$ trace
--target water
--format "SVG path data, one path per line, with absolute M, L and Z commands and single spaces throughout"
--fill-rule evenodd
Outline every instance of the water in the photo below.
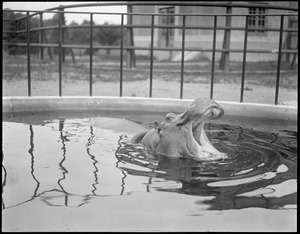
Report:
M 225 152 L 229 157 L 221 161 L 209 162 L 198 162 L 191 159 L 173 159 L 161 156 L 158 158 L 146 156 L 140 145 L 126 145 L 127 134 L 121 130 L 90 126 L 90 118 L 43 119 L 35 122 L 29 117 L 17 122 L 3 122 L 2 197 L 3 230 L 39 231 L 60 230 L 78 231 L 113 230 L 121 231 L 138 230 L 170 231 L 217 230 L 243 230 L 248 224 L 251 230 L 292 230 L 296 227 L 297 191 L 297 133 L 289 130 L 268 132 L 253 130 L 234 125 L 210 123 L 205 126 L 208 137 L 216 148 L 221 152 Z M 146 120 L 142 124 L 147 127 L 151 123 Z

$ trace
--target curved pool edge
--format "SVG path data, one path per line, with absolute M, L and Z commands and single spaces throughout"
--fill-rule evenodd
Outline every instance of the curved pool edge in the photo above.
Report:
M 2 110 L 3 114 L 11 114 L 19 112 L 51 111 L 72 110 L 80 111 L 83 110 L 107 110 L 112 111 L 116 110 L 121 111 L 150 112 L 181 112 L 194 101 L 191 99 L 156 98 L 132 97 L 92 96 L 94 97 L 79 96 L 57 97 L 50 96 L 30 97 L 17 96 L 19 97 L 3 97 L 3 103 Z M 297 107 L 293 106 L 276 105 L 253 103 L 243 103 L 215 100 L 225 109 L 225 115 L 236 116 L 241 116 L 269 119 L 277 119 L 297 121 Z

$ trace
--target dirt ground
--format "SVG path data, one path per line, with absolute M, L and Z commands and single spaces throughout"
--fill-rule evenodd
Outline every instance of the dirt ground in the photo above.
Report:
M 259 103 L 274 104 L 275 100 L 275 88 L 257 85 L 245 85 L 246 89 L 244 92 L 244 102 Z M 153 84 L 152 97 L 173 98 L 180 98 L 180 83 L 175 81 L 153 80 Z M 218 83 L 214 85 L 214 94 L 213 99 L 221 101 L 231 101 L 240 102 L 240 84 Z M 135 81 L 129 81 L 123 82 L 123 87 L 122 96 L 150 97 L 149 96 L 150 79 L 145 80 Z M 33 81 L 31 85 L 32 89 L 32 96 L 59 96 L 58 81 Z M 69 81 L 63 82 L 62 92 L 63 96 L 89 96 L 89 82 L 84 80 L 77 81 Z M 183 98 L 188 99 L 194 99 L 198 97 L 210 97 L 210 84 L 200 83 L 184 83 L 183 90 Z M 27 89 L 28 85 L 26 80 L 10 81 L 3 80 L 3 96 L 27 96 L 28 92 Z M 120 84 L 117 82 L 99 82 L 101 81 L 93 83 L 93 96 L 119 96 L 120 92 Z M 292 105 L 297 105 L 297 90 L 292 90 L 285 88 L 280 88 L 278 100 L 279 104 Z

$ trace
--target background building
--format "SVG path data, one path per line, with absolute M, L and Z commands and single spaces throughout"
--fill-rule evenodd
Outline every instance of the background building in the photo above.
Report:
M 254 7 L 246 8 L 241 8 L 233 7 L 229 9 L 224 7 L 199 6 L 148 5 L 144 6 L 132 6 L 131 12 L 136 13 L 154 13 L 171 14 L 164 16 L 155 16 L 155 25 L 182 25 L 182 17 L 173 15 L 172 14 L 180 14 L 184 13 L 195 14 L 223 14 L 227 13 L 236 14 L 262 14 L 287 13 L 287 10 L 283 10 Z M 266 29 L 271 28 L 280 29 L 280 16 L 261 16 L 250 16 L 248 23 L 248 49 L 263 50 L 273 50 L 274 52 L 278 49 L 279 31 L 267 31 Z M 180 48 L 182 43 L 182 30 L 178 28 L 154 28 L 154 47 L 169 48 Z M 206 49 L 212 49 L 213 34 L 213 30 L 201 29 L 187 29 L 185 36 L 185 48 L 192 47 Z M 230 30 L 229 35 L 224 36 L 225 30 L 217 30 L 216 41 L 216 48 L 243 49 L 244 41 L 244 30 Z M 133 40 L 135 46 L 150 46 L 151 36 L 151 29 L 147 28 L 133 28 Z M 214 17 L 210 16 L 186 16 L 186 26 L 208 26 L 213 27 L 214 21 Z M 233 16 L 226 21 L 226 16 L 219 16 L 217 22 L 218 27 L 229 25 L 232 27 L 245 27 L 246 16 Z M 263 6 L 267 5 L 298 8 L 298 1 L 252 1 L 246 2 L 233 2 L 236 3 L 260 4 Z M 247 53 L 247 61 L 259 61 L 276 60 L 278 56 L 277 53 Z M 181 52 L 177 51 L 155 51 L 154 55 L 159 61 L 164 59 L 176 61 L 181 59 Z M 283 37 L 283 46 L 285 49 L 297 47 L 298 37 L 297 33 L 284 32 Z M 151 16 L 135 15 L 132 18 L 132 24 L 139 25 L 151 25 Z M 198 52 L 188 51 L 184 53 L 186 60 L 204 57 L 211 59 L 211 52 Z M 285 17 L 284 24 L 284 29 L 298 27 L 298 16 L 294 17 Z M 230 60 L 242 60 L 242 53 L 230 52 Z M 148 54 L 148 51 L 136 50 L 137 55 Z M 222 55 L 220 51 L 216 55 L 216 59 L 220 59 Z M 155 0 L 151 3 L 155 4 Z

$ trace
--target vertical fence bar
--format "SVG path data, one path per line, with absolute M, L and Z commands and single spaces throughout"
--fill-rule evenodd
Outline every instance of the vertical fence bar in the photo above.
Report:
M 64 13 L 61 13 L 61 19 L 60 17 L 61 27 L 62 25 L 65 26 L 65 20 Z M 61 32 L 62 40 L 62 44 L 65 44 L 65 30 L 66 29 L 62 28 L 62 34 Z M 65 63 L 66 56 L 65 55 L 65 48 L 62 47 L 62 62 Z M 63 12 L 64 10 L 64 8 L 58 8 L 60 9 L 58 10 Z
M 215 65 L 215 57 L 216 41 L 216 33 L 217 21 L 217 17 L 218 16 L 214 15 L 214 21 L 213 38 L 213 43 L 212 60 L 211 77 L 211 83 L 210 98 L 213 99 L 213 95 L 214 81 Z
M 133 61 L 132 50 L 128 49 L 126 50 L 126 54 L 127 68 L 132 68 Z M 131 32 L 132 28 L 127 27 L 126 30 L 126 46 L 132 46 L 131 41 L 132 43 L 131 34 L 132 36 Z M 132 15 L 128 14 L 130 15 L 127 15 L 127 25 L 131 25 L 132 23 Z M 127 5 L 127 13 L 132 13 L 132 9 L 133 9 L 132 5 Z
M 124 14 L 121 14 L 121 43 L 120 48 L 121 46 L 120 51 L 120 97 L 122 97 L 122 91 L 123 75 L 123 50 L 124 28 Z
M 39 43 L 43 44 L 43 32 L 44 34 L 43 30 L 40 30 L 39 33 Z M 40 21 L 39 25 L 42 29 L 43 27 L 43 13 L 40 13 L 39 21 Z M 42 45 L 40 48 L 40 59 L 43 60 L 44 58 L 44 50 Z
M 180 99 L 184 98 L 183 97 L 183 87 L 184 71 L 184 61 L 185 39 L 185 25 L 186 15 L 183 15 L 183 19 L 182 32 L 182 42 L 181 55 L 182 53 L 181 62 L 181 75 L 180 92 Z
M 280 28 L 279 43 L 278 54 L 277 71 L 276 85 L 275 100 L 275 105 L 279 104 L 278 103 L 279 84 L 280 78 L 281 61 L 282 49 L 282 43 L 283 31 L 284 17 L 285 16 L 281 15 L 280 22 Z
M 29 12 L 27 12 L 27 39 L 26 37 L 27 41 L 27 64 L 28 80 L 28 96 L 31 96 L 31 73 L 30 56 L 30 30 L 29 32 L 30 28 L 30 23 Z
M 89 91 L 91 97 L 92 95 L 92 80 L 93 82 L 92 78 L 93 62 L 93 15 L 91 12 L 90 17 L 90 71 L 89 88 L 90 88 Z
M 246 16 L 245 23 L 245 30 L 244 41 L 243 56 L 242 73 L 241 87 L 241 91 L 240 102 L 243 102 L 244 88 L 245 73 L 246 63 L 247 46 L 248 30 L 248 24 L 249 16 Z
M 225 27 L 229 28 L 224 30 L 224 35 L 223 44 L 222 48 L 226 50 L 221 53 L 220 68 L 221 69 L 225 71 L 228 71 L 230 66 L 230 58 L 229 60 L 230 52 L 231 31 L 232 21 L 232 15 L 231 17 L 232 12 L 232 8 L 230 5 L 226 7 Z
M 150 61 L 150 84 L 149 97 L 152 97 L 152 87 L 153 71 L 153 52 L 154 36 L 154 15 L 152 15 L 151 18 L 151 40 Z
M 59 33 L 58 31 L 59 37 L 59 43 L 58 41 L 59 45 L 59 96 L 62 96 L 62 26 L 61 28 L 62 24 L 62 13 L 59 13 Z

